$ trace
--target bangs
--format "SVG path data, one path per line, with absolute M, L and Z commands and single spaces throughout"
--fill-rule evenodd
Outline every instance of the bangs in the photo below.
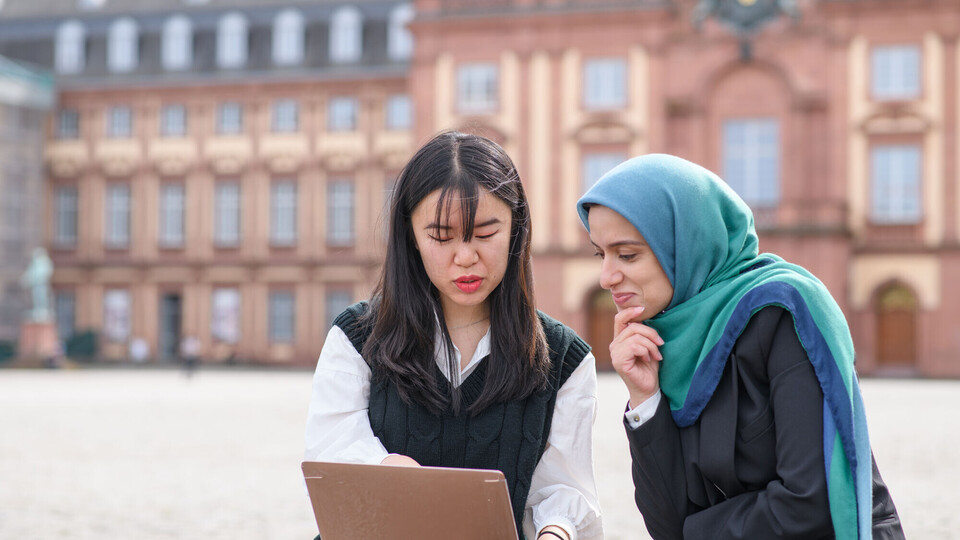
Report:
M 467 176 L 461 169 L 455 172 L 449 182 L 443 185 L 438 198 L 435 221 L 438 232 L 445 226 L 450 226 L 449 219 L 453 205 L 459 203 L 460 225 L 464 241 L 468 241 L 473 235 L 475 220 L 479 202 L 479 190 L 478 183 Z

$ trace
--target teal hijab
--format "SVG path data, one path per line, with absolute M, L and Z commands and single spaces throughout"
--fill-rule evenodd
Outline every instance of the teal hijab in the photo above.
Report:
M 753 314 L 767 306 L 779 306 L 790 312 L 799 339 L 810 360 L 824 394 L 824 458 L 833 526 L 838 540 L 872 538 L 872 464 L 862 400 L 854 368 L 854 349 L 845 317 L 826 287 L 809 272 L 772 254 L 760 254 L 751 210 L 722 179 L 704 168 L 672 155 L 652 154 L 630 159 L 604 175 L 578 202 L 578 213 L 589 231 L 588 214 L 590 205 L 603 205 L 619 213 L 639 231 L 653 251 L 675 290 L 667 310 L 646 321 L 666 341 L 660 348 L 664 360 L 660 368 L 660 385 L 678 427 L 692 426 L 714 393 L 731 350 Z

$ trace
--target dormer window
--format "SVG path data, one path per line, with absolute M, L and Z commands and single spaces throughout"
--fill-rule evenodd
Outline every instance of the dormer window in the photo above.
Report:
M 98 10 L 102 8 L 106 0 L 77 0 L 77 9 L 84 11 L 89 11 Z
M 57 73 L 68 74 L 78 73 L 83 70 L 85 62 L 85 27 L 78 21 L 66 21 L 60 25 L 57 31 L 56 40 L 55 65 Z
M 273 26 L 273 62 L 279 65 L 294 65 L 302 62 L 304 51 L 304 20 L 302 14 L 296 9 L 285 9 L 277 14 Z
M 108 40 L 108 66 L 112 72 L 128 72 L 136 68 L 138 57 L 138 31 L 137 24 L 130 18 L 122 18 L 113 22 L 110 26 Z
M 225 15 L 221 18 L 218 25 L 217 46 L 217 62 L 220 68 L 234 68 L 241 67 L 247 62 L 248 36 L 248 24 L 246 19 L 241 13 L 233 12 Z
M 330 39 L 330 61 L 336 63 L 356 62 L 361 58 L 362 50 L 362 26 L 363 22 L 361 13 L 355 7 L 342 7 L 334 13 L 331 20 Z
M 394 60 L 407 60 L 412 56 L 413 48 L 413 37 L 407 26 L 413 20 L 414 14 L 414 7 L 410 4 L 402 4 L 395 7 L 391 12 L 388 25 L 388 53 L 390 58 Z
M 164 68 L 168 70 L 183 70 L 190 67 L 193 51 L 193 40 L 192 23 L 186 16 L 176 15 L 171 17 L 164 23 L 162 41 L 162 60 Z

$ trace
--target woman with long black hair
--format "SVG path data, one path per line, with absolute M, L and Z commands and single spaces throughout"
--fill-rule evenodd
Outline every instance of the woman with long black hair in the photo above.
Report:
M 306 435 L 306 460 L 497 469 L 506 476 L 520 537 L 558 539 L 603 538 L 592 460 L 592 426 L 596 411 L 596 370 L 589 347 L 570 329 L 535 309 L 531 263 L 531 220 L 522 185 L 514 164 L 500 146 L 483 137 L 447 131 L 435 137 L 420 149 L 399 175 L 390 209 L 387 252 L 380 280 L 369 302 L 352 305 L 335 320 L 321 352 L 315 374 Z

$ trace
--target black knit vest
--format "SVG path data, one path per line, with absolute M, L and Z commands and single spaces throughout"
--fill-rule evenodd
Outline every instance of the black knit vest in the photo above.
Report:
M 566 326 L 538 311 L 549 348 L 551 367 L 547 387 L 524 399 L 495 404 L 474 415 L 465 412 L 455 415 L 449 411 L 437 416 L 418 404 L 409 405 L 403 402 L 394 384 L 386 378 L 373 376 L 369 406 L 369 419 L 374 433 L 389 452 L 410 456 L 422 465 L 501 470 L 506 477 L 519 536 L 523 538 L 521 527 L 533 472 L 544 451 L 550 431 L 552 417 L 558 391 L 590 350 L 589 346 Z M 357 324 L 358 319 L 369 307 L 364 301 L 350 307 L 335 319 L 334 324 L 342 329 L 359 353 L 371 331 Z M 462 383 L 460 389 L 465 409 L 476 400 L 483 388 L 488 362 L 482 362 Z M 449 384 L 437 366 L 435 376 L 444 385 Z

